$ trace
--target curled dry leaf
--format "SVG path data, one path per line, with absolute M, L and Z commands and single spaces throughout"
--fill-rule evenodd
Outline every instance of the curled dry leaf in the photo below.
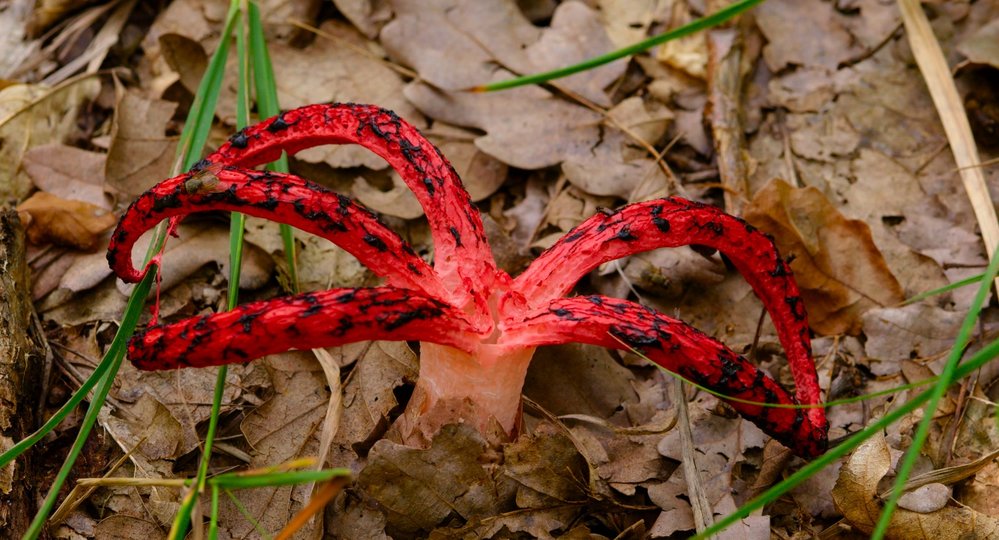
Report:
M 252 450 L 249 468 L 264 468 L 287 462 L 302 456 L 316 455 L 319 444 L 319 424 L 323 419 L 328 401 L 328 392 L 325 388 L 326 381 L 310 353 L 306 351 L 285 353 L 269 357 L 268 371 L 273 392 L 265 402 L 248 413 L 240 425 L 240 430 Z M 240 508 L 228 502 L 222 506 L 221 515 L 226 516 L 230 534 L 235 538 L 251 536 L 257 526 L 270 531 L 281 530 L 309 498 L 308 486 L 304 485 L 267 487 L 244 491 L 239 494 Z M 239 519 L 247 511 L 252 519 Z
M 373 39 L 378 35 L 380 29 L 391 19 L 393 12 L 390 0 L 332 0 L 336 7 L 348 20 L 366 36 Z
M 503 474 L 517 484 L 516 501 L 518 508 L 543 508 L 547 506 L 586 501 L 587 495 L 584 489 L 587 483 L 588 469 L 587 465 L 569 437 L 559 428 L 549 423 L 540 423 L 533 432 L 504 447 Z
M 835 504 L 850 523 L 865 533 L 871 533 L 883 507 L 878 495 L 878 483 L 891 468 L 891 457 L 885 437 L 879 432 L 859 447 L 845 463 L 832 493 Z M 993 538 L 999 535 L 999 520 L 966 507 L 948 507 L 928 513 L 921 513 L 900 508 L 895 511 L 886 534 L 889 539 L 922 539 L 945 540 L 967 538 Z
M 593 111 L 560 99 L 539 88 L 520 88 L 490 94 L 451 93 L 440 91 L 422 83 L 415 83 L 406 87 L 405 96 L 429 116 L 451 123 L 483 130 L 487 134 L 477 138 L 474 143 L 483 151 L 510 165 L 525 169 L 537 169 L 558 164 L 571 156 L 588 154 L 593 146 L 599 142 L 601 117 Z
M 333 441 L 330 462 L 341 466 L 355 467 L 367 455 L 373 444 L 384 436 L 389 427 L 393 410 L 399 408 L 396 392 L 404 389 L 405 382 L 414 380 L 418 373 L 418 359 L 408 345 L 398 342 L 366 342 L 337 348 L 334 352 L 342 364 L 357 362 L 343 388 L 343 410 L 340 426 Z
M 809 314 L 812 328 L 821 334 L 858 333 L 861 328 L 863 314 L 871 308 L 895 305 L 904 299 L 903 291 L 873 241 L 868 225 L 862 221 L 846 219 L 816 188 L 795 189 L 782 180 L 775 180 L 759 191 L 745 211 L 746 220 L 773 235 L 782 252 L 793 257 L 790 265 L 800 286 Z
M 329 21 L 320 26 L 321 35 L 309 46 L 300 49 L 278 42 L 268 45 L 274 68 L 278 94 L 278 102 L 286 109 L 313 103 L 330 102 L 374 102 L 391 109 L 421 128 L 425 127 L 426 123 L 415 107 L 402 96 L 404 83 L 400 75 L 376 54 L 373 43 L 346 24 Z M 324 162 L 333 167 L 365 167 L 378 170 L 387 168 L 386 162 L 366 149 L 355 145 L 326 145 L 305 150 L 296 154 L 296 158 L 313 163 Z M 226 118 L 235 118 L 235 79 L 223 97 L 222 115 Z M 231 76 L 236 77 L 236 70 L 232 69 Z
M 89 203 L 75 200 L 67 200 L 46 192 L 38 192 L 16 207 L 22 220 L 26 225 L 26 233 L 30 241 L 37 245 L 54 244 L 89 251 L 96 249 L 103 237 L 103 233 L 115 225 L 117 218 L 113 213 Z

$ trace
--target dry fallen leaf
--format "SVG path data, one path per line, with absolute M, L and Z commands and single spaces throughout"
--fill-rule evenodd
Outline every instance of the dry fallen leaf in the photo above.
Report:
M 366 342 L 336 349 L 334 354 L 340 356 L 342 366 L 356 362 L 343 387 L 343 411 L 340 426 L 333 441 L 330 463 L 336 466 L 354 467 L 366 457 L 372 445 L 384 436 L 389 427 L 393 413 L 400 405 L 396 392 L 401 392 L 405 387 L 406 381 L 414 381 L 418 372 L 418 359 L 406 343 L 395 342 Z
M 871 533 L 882 510 L 882 505 L 878 497 L 878 483 L 891 468 L 891 457 L 888 446 L 883 434 L 878 433 L 857 448 L 844 465 L 832 494 L 836 505 L 850 523 L 865 533 Z M 995 538 L 999 533 L 999 520 L 966 507 L 947 506 L 931 513 L 921 513 L 899 508 L 894 513 L 885 537 L 891 539 L 922 539 L 943 540 L 971 538 Z
M 940 308 L 924 304 L 916 304 L 902 307 L 874 308 L 863 315 L 863 331 L 866 336 L 865 351 L 868 357 L 865 361 L 875 375 L 882 376 L 897 373 L 900 368 L 900 361 L 915 358 L 928 359 L 951 349 L 961 323 L 966 315 L 962 313 L 946 311 Z
M 438 88 L 451 91 L 464 89 L 491 81 L 497 76 L 508 77 L 507 72 L 527 74 L 563 67 L 612 50 L 613 46 L 599 20 L 597 12 L 582 2 L 564 2 L 557 7 L 547 28 L 537 28 L 523 14 L 515 2 L 508 0 L 488 2 L 460 1 L 452 5 L 428 6 L 425 1 L 396 1 L 397 18 L 383 28 L 381 38 L 390 55 L 400 58 L 418 70 L 425 81 Z M 598 105 L 609 106 L 610 102 L 605 89 L 625 71 L 626 63 L 621 60 L 558 80 L 558 85 Z M 414 42 L 431 44 L 427 47 L 414 48 L 407 45 Z
M 538 350 L 529 367 L 523 393 L 554 415 L 573 414 L 583 414 L 605 419 L 622 410 L 624 404 L 638 401 L 632 382 L 635 378 L 631 371 L 619 364 L 607 349 L 578 344 L 570 344 L 554 347 L 545 347 Z M 566 377 L 566 373 L 572 373 L 572 377 Z M 559 380 L 559 384 L 551 383 Z
M 405 88 L 405 96 L 419 107 L 426 114 L 453 124 L 478 128 L 487 133 L 475 140 L 476 145 L 483 151 L 512 166 L 527 169 L 536 169 L 558 164 L 572 156 L 589 154 L 590 150 L 599 140 L 601 117 L 593 111 L 560 99 L 539 88 L 521 88 L 490 94 L 451 93 L 437 90 L 423 83 L 412 83 Z
M 510 165 L 526 169 L 535 169 L 558 164 L 571 156 L 585 156 L 599 143 L 601 115 L 535 87 L 514 89 L 499 93 L 480 94 L 452 91 L 511 76 L 508 70 L 519 71 L 517 65 L 530 72 L 540 66 L 559 66 L 588 56 L 589 51 L 610 47 L 593 11 L 578 2 L 561 3 L 554 17 L 555 29 L 539 30 L 523 17 L 511 2 L 460 2 L 452 8 L 439 7 L 429 10 L 424 3 L 396 6 L 400 14 L 381 31 L 382 42 L 391 57 L 416 69 L 425 83 L 413 83 L 406 87 L 405 96 L 426 114 L 449 123 L 483 130 L 487 133 L 474 141 L 481 150 Z M 558 82 L 595 103 L 607 102 L 604 87 L 620 75 L 623 65 L 616 63 Z M 583 41 L 574 36 L 583 28 L 593 29 Z M 411 43 L 426 43 L 426 47 L 412 47 Z
M 229 240 L 228 227 L 216 226 L 201 223 L 197 225 L 181 224 L 177 230 L 178 238 L 171 238 L 167 241 L 160 270 L 160 287 L 165 290 L 185 281 L 186 278 L 206 264 L 216 262 L 222 275 L 227 275 Z M 274 266 L 273 260 L 265 253 L 249 243 L 244 251 L 240 276 L 240 288 L 249 289 L 259 288 L 269 280 Z M 152 237 L 152 233 L 145 233 L 136 243 L 131 254 L 134 265 L 140 268 Z M 126 285 L 122 282 L 121 289 L 123 293 L 130 290 L 133 285 Z M 107 268 L 107 276 L 111 273 Z
M 271 467 L 304 456 L 314 455 L 318 450 L 318 427 L 325 414 L 329 396 L 322 370 L 308 351 L 295 351 L 268 357 L 267 366 L 273 393 L 264 403 L 250 411 L 240 424 L 240 430 L 252 450 L 249 466 L 253 468 Z M 227 516 L 228 534 L 234 538 L 247 537 L 260 527 L 267 531 L 279 531 L 308 500 L 310 485 L 301 484 L 293 486 L 267 487 L 239 492 L 240 508 L 228 501 L 220 508 L 220 516 Z M 252 517 L 246 520 L 244 512 Z
M 777 72 L 790 65 L 817 66 L 832 71 L 841 63 L 859 53 L 860 49 L 851 35 L 842 25 L 839 17 L 834 16 L 834 5 L 827 3 L 812 4 L 793 0 L 775 0 L 763 4 L 755 10 L 757 23 L 769 42 L 764 49 L 764 58 L 772 71 Z M 821 35 L 822 39 L 799 39 L 804 35 Z
M 25 170 L 36 187 L 60 198 L 86 202 L 109 211 L 111 207 L 104 192 L 104 171 L 106 155 L 60 144 L 53 144 L 31 148 L 25 155 L 23 165 Z
M 997 19 L 979 29 L 971 35 L 962 40 L 957 46 L 957 50 L 966 56 L 969 61 L 974 63 L 990 65 L 995 68 L 999 68 L 999 32 L 999 19 Z
M 622 101 L 607 113 L 613 121 L 605 130 L 604 136 L 590 152 L 571 156 L 562 163 L 562 170 L 572 184 L 590 194 L 601 196 L 615 196 L 630 201 L 644 200 L 649 192 L 665 195 L 666 179 L 661 169 L 644 148 L 640 148 L 634 140 L 615 126 L 619 125 L 637 135 L 650 144 L 657 144 L 665 133 L 669 121 L 673 115 L 669 110 L 654 102 L 644 103 L 641 97 L 633 97 Z M 636 198 L 635 193 L 643 186 L 653 186 L 645 189 Z
M 774 180 L 759 192 L 745 209 L 745 219 L 759 228 L 773 235 L 783 255 L 793 257 L 790 265 L 793 270 L 807 307 L 812 328 L 821 334 L 856 333 L 860 331 L 862 314 L 874 307 L 895 305 L 904 299 L 903 291 L 871 238 L 870 229 L 863 221 L 846 219 L 816 188 L 795 189 L 782 180 Z
M 568 503 L 577 503 L 586 501 L 587 465 L 571 441 L 561 429 L 545 421 L 535 427 L 534 431 L 521 437 L 515 442 L 505 446 L 503 450 L 503 474 L 517 484 L 516 504 L 520 508 L 541 508 Z
M 26 233 L 30 241 L 37 245 L 53 244 L 88 251 L 96 249 L 103 238 L 103 233 L 115 225 L 117 218 L 113 213 L 87 202 L 63 199 L 47 192 L 42 191 L 36 193 L 22 203 L 17 208 L 22 220 L 26 225 Z
M 111 129 L 112 140 L 108 153 L 105 171 L 108 184 L 120 191 L 129 199 L 134 198 L 156 183 L 168 177 L 173 164 L 176 139 L 165 136 L 165 130 L 177 107 L 176 103 L 148 98 L 135 90 L 123 90 L 118 97 Z
M 488 461 L 487 445 L 481 435 L 468 424 L 445 426 L 434 439 L 429 449 L 418 449 L 395 443 L 385 439 L 378 441 L 371 450 L 368 463 L 357 478 L 357 486 L 380 505 L 387 518 L 388 525 L 387 532 L 391 535 L 408 535 L 432 529 L 449 516 L 465 519 L 495 515 L 511 497 L 510 484 L 492 476 L 485 465 Z
M 77 129 L 77 111 L 84 103 L 94 99 L 100 88 L 100 81 L 94 76 L 80 76 L 52 88 L 39 85 L 16 84 L 0 90 L 0 198 L 21 200 L 31 190 L 31 183 L 22 165 L 26 151 L 36 146 L 62 142 Z

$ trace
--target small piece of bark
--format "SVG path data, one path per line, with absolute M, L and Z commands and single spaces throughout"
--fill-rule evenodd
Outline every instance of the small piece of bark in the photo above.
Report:
M 25 254 L 24 233 L 17 211 L 3 208 L 0 212 L 0 452 L 5 451 L 35 428 L 35 411 L 38 400 L 41 367 L 44 359 L 32 326 L 33 312 Z M 26 529 L 35 510 L 33 482 L 30 477 L 30 451 L 0 470 L 0 530 L 8 532 L 12 538 L 21 536 Z

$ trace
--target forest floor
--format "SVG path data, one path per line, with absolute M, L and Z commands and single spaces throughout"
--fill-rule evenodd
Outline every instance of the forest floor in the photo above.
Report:
M 467 93 L 475 85 L 568 65 L 631 44 L 704 15 L 724 3 L 699 0 L 496 1 L 450 0 L 267 0 L 260 2 L 282 109 L 331 101 L 378 104 L 419 127 L 452 162 L 481 211 L 498 264 L 513 275 L 566 232 L 600 210 L 674 194 L 718 206 L 771 234 L 796 275 L 809 316 L 819 380 L 827 402 L 887 390 L 939 375 L 976 292 L 974 284 L 910 304 L 905 299 L 984 272 L 989 256 L 958 164 L 895 2 L 884 0 L 767 0 L 731 23 L 559 81 L 492 93 Z M 443 430 L 428 449 L 414 449 L 385 438 L 412 391 L 419 360 L 406 342 L 366 342 L 329 350 L 342 374 L 332 382 L 310 352 L 290 352 L 230 368 L 212 472 L 274 466 L 317 453 L 323 430 L 336 429 L 326 465 L 351 469 L 355 480 L 300 537 L 373 538 L 678 538 L 694 534 L 693 500 L 706 503 L 717 520 L 803 464 L 709 393 L 687 388 L 688 409 L 677 409 L 673 380 L 640 357 L 579 344 L 539 349 L 527 375 L 522 436 L 500 449 L 491 449 L 467 426 Z M 69 11 L 11 0 L 0 3 L 0 190 L 27 222 L 32 296 L 53 352 L 46 407 L 56 409 L 99 362 L 124 310 L 129 288 L 113 277 L 104 257 L 110 231 L 128 203 L 171 172 L 180 128 L 219 36 L 229 2 L 218 0 L 67 2 Z M 941 473 L 896 515 L 889 537 L 996 537 L 999 531 L 999 483 L 996 367 L 990 364 L 946 393 L 915 471 Z M 788 388 L 794 386 L 775 331 L 748 283 L 719 256 L 684 248 L 651 251 L 604 265 L 581 282 L 576 291 L 628 298 L 687 322 L 757 362 Z M 212 399 L 214 369 L 143 373 L 125 362 L 74 477 L 187 478 L 195 475 Z M 908 416 L 767 507 L 727 529 L 725 538 L 862 538 L 868 535 L 900 456 L 908 449 L 921 414 Z M 984 162 L 999 155 L 999 2 L 957 0 L 923 5 L 959 89 Z M 291 171 L 346 194 L 374 211 L 429 259 L 434 251 L 419 202 L 384 161 L 363 148 L 326 146 L 297 154 Z M 166 246 L 158 297 L 159 317 L 168 321 L 224 307 L 230 229 L 224 215 L 187 219 Z M 101 487 L 48 531 L 54 538 L 157 538 L 166 535 L 183 493 L 164 487 Z M 308 486 L 244 489 L 220 504 L 220 537 L 249 539 L 280 530 L 309 500 Z M 277 223 L 249 218 L 241 282 L 241 302 L 281 295 L 287 276 Z M 323 239 L 300 234 L 298 278 L 304 290 L 372 286 L 378 282 L 355 258 Z M 919 391 L 910 390 L 828 408 L 832 440 L 860 430 Z M 73 415 L 38 447 L 26 480 L 44 494 L 82 419 Z M 236 131 L 236 59 L 232 54 L 208 147 L 215 148 Z M 995 307 L 982 316 L 970 350 L 996 339 Z M 999 193 L 999 167 L 980 168 L 991 193 Z M 342 412 L 330 423 L 331 391 L 343 393 Z

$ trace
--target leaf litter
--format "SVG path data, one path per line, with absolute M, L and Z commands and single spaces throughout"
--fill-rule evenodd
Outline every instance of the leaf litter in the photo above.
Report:
M 498 235 L 512 238 L 497 259 L 523 260 L 599 209 L 673 193 L 721 203 L 717 159 L 705 122 L 710 63 L 704 35 L 540 87 L 478 95 L 461 91 L 475 85 L 573 63 L 702 15 L 703 6 L 664 2 L 510 2 L 337 0 L 338 14 L 312 8 L 314 2 L 263 2 L 282 107 L 334 100 L 378 103 L 419 125 L 453 162 Z M 745 217 L 776 237 L 805 291 L 823 387 L 835 390 L 830 399 L 898 386 L 937 373 L 972 293 L 959 290 L 903 308 L 901 299 L 974 274 L 987 262 L 968 199 L 959 185 L 945 136 L 905 40 L 895 5 L 874 0 L 807 5 L 789 0 L 767 0 L 741 29 L 745 42 L 744 151 L 749 175 Z M 409 397 L 419 361 L 405 343 L 369 343 L 331 351 L 342 372 L 343 411 L 327 463 L 352 469 L 357 480 L 313 527 L 344 538 L 425 537 L 610 537 L 626 530 L 658 538 L 691 532 L 693 521 L 665 377 L 639 358 L 576 345 L 539 351 L 525 388 L 524 437 L 492 449 L 467 427 L 448 427 L 423 451 L 393 441 L 392 426 Z M 160 12 L 130 18 L 122 35 L 144 35 L 133 78 L 122 87 L 90 75 L 52 89 L 25 83 L 0 89 L 0 165 L 8 172 L 4 192 L 22 202 L 32 190 L 76 208 L 117 208 L 167 173 L 179 118 L 217 41 L 224 5 L 176 0 Z M 789 382 L 770 322 L 755 339 L 761 307 L 746 284 L 715 254 L 664 250 L 630 258 L 593 274 L 580 288 L 634 296 L 719 338 Z M 231 371 L 223 409 L 224 448 L 212 468 L 275 465 L 316 451 L 329 392 L 321 370 L 305 355 L 291 353 Z M 148 477 L 192 474 L 215 375 L 191 370 L 169 375 L 146 375 L 126 367 L 101 424 L 124 453 L 134 450 L 122 474 Z M 731 529 L 743 536 L 817 534 L 842 516 L 858 531 L 867 531 L 878 504 L 871 491 L 891 465 L 884 455 L 906 449 L 913 419 L 854 454 L 877 457 L 878 470 L 857 470 L 855 457 L 815 477 L 788 498 Z M 716 518 L 733 510 L 788 464 L 754 427 L 732 416 L 712 397 L 697 392 L 690 405 L 698 474 Z M 37 237 L 35 294 L 54 339 L 84 332 L 93 338 L 120 315 L 125 298 L 99 258 L 79 251 L 101 237 L 98 229 L 73 248 L 54 248 L 53 240 Z M 357 148 L 326 147 L 299 156 L 298 171 L 362 200 L 428 257 L 433 251 L 416 202 L 380 160 Z M 221 305 L 227 236 L 215 219 L 185 223 L 165 254 L 160 316 L 208 311 Z M 996 397 L 985 379 L 947 397 L 943 417 L 927 448 L 937 467 L 973 459 L 997 439 L 987 403 Z M 954 66 L 966 58 L 978 71 L 999 65 L 993 47 L 995 9 L 983 2 L 927 7 Z M 117 515 L 95 529 L 76 518 L 84 534 L 148 535 L 148 523 L 168 524 L 179 494 L 163 489 L 109 489 L 106 508 Z M 300 237 L 303 282 L 312 288 L 373 284 L 350 256 L 315 239 Z M 250 255 L 244 261 L 245 297 L 274 295 L 281 248 L 270 224 L 251 222 Z M 238 500 L 266 530 L 278 530 L 309 497 L 301 487 L 239 491 Z M 996 469 L 989 464 L 951 492 L 986 534 L 998 507 L 989 490 Z M 834 433 L 857 430 L 890 406 L 887 398 L 831 409 Z M 898 513 L 896 538 L 953 518 L 954 505 Z M 230 502 L 222 502 L 222 528 L 229 537 L 253 535 L 253 527 Z M 230 79 L 221 101 L 219 134 L 231 132 L 235 81 Z M 983 112 L 981 82 L 962 67 L 957 74 Z M 319 29 L 318 36 L 283 23 L 280 9 Z M 668 174 L 647 147 L 664 153 Z M 983 326 L 987 338 L 995 328 L 990 316 Z

